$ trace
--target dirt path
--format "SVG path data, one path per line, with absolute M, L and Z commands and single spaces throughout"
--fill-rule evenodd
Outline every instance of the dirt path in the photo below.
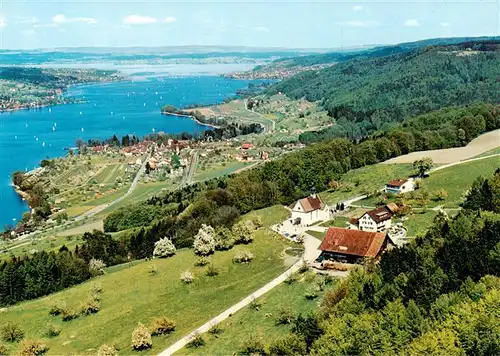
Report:
M 422 151 L 414 152 L 393 158 L 384 162 L 385 164 L 404 163 L 411 163 L 418 159 L 425 157 L 431 157 L 435 163 L 445 164 L 458 162 L 472 158 L 490 150 L 500 147 L 500 130 L 494 130 L 478 137 L 472 141 L 465 147 L 452 148 L 439 150 Z

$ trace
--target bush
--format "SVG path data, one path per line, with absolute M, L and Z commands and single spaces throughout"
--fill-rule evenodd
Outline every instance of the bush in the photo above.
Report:
M 1 328 L 1 335 L 3 340 L 7 342 L 17 342 L 24 338 L 24 332 L 18 324 L 13 322 L 8 322 L 4 324 L 3 324 Z
M 160 317 L 162 318 L 157 318 L 153 320 L 150 330 L 152 335 L 154 336 L 168 334 L 174 331 L 175 329 L 175 322 L 172 320 L 165 317 Z
M 78 313 L 73 309 L 69 308 L 64 308 L 61 312 L 61 316 L 63 321 L 70 321 L 77 318 L 78 317 Z
M 304 338 L 292 333 L 287 335 L 272 342 L 269 347 L 269 353 L 272 355 L 307 355 L 307 346 Z
M 220 251 L 227 250 L 231 249 L 234 246 L 235 242 L 235 238 L 231 230 L 228 229 L 224 227 L 218 229 L 216 234 L 215 237 L 215 249 Z
M 97 313 L 100 309 L 100 304 L 96 299 L 90 298 L 85 302 L 84 302 L 81 308 L 81 312 L 84 314 L 88 315 Z
M 241 346 L 240 351 L 241 354 L 250 355 L 264 355 L 265 353 L 265 346 L 262 340 L 262 338 L 255 335 L 249 335 L 247 339 L 243 342 Z
M 44 335 L 50 338 L 55 337 L 59 335 L 61 331 L 61 329 L 55 325 L 51 324 L 48 324 Z
M 248 244 L 252 242 L 253 240 L 253 233 L 246 222 L 239 222 L 233 226 L 232 230 L 236 240 L 236 243 L 241 244 Z
M 149 331 L 143 324 L 139 322 L 135 330 L 133 331 L 132 336 L 132 348 L 135 350 L 142 350 L 147 349 L 152 347 L 152 340 L 151 335 Z
M 93 277 L 101 275 L 103 275 L 105 272 L 104 268 L 105 270 L 106 265 L 102 260 L 96 259 L 91 259 L 89 262 L 89 271 Z
M 309 271 L 309 267 L 307 263 L 304 261 L 301 265 L 298 270 L 299 273 L 304 273 L 308 271 Z
M 293 310 L 293 309 L 286 307 L 281 307 L 278 312 L 278 315 L 276 320 L 276 324 L 279 325 L 291 324 L 296 318 L 296 316 Z
M 188 270 L 183 272 L 182 272 L 180 276 L 181 281 L 187 284 L 189 284 L 193 282 L 194 278 L 193 274 Z
M 215 324 L 210 328 L 208 332 L 216 337 L 224 332 L 224 331 L 220 326 L 219 324 Z
M 202 267 L 210 264 L 210 260 L 209 258 L 201 257 L 195 261 L 194 266 L 198 267 Z
M 260 300 L 256 299 L 253 299 L 251 303 L 249 304 L 250 308 L 255 310 L 258 311 L 263 304 Z
M 92 295 L 96 295 L 102 293 L 102 285 L 100 283 L 96 283 L 92 285 L 91 293 Z
M 211 277 L 216 276 L 220 273 L 218 271 L 211 263 L 206 270 L 206 275 Z
M 317 298 L 318 297 L 318 293 L 316 288 L 311 288 L 307 290 L 305 294 L 306 299 L 312 300 Z
M 201 347 L 205 345 L 205 341 L 200 333 L 196 333 L 191 340 L 186 346 L 189 348 L 197 348 Z
M 153 256 L 161 258 L 166 258 L 175 255 L 176 251 L 176 249 L 174 245 L 169 238 L 165 237 L 155 242 L 155 247 L 153 252 Z
M 254 256 L 251 252 L 247 251 L 241 251 L 237 253 L 233 259 L 234 262 L 239 263 L 249 263 L 254 257 Z
M 284 282 L 289 285 L 294 283 L 298 281 L 298 277 L 296 273 L 291 273 L 286 279 Z
M 22 356 L 35 356 L 42 355 L 46 352 L 48 351 L 48 347 L 40 341 L 36 340 L 26 340 L 21 343 L 19 350 L 19 355 Z
M 0 356 L 7 356 L 8 354 L 8 349 L 6 345 L 0 343 Z
M 196 255 L 206 256 L 212 254 L 215 250 L 215 231 L 211 226 L 203 224 L 195 237 L 193 245 L 194 251 Z
M 156 275 L 158 272 L 157 266 L 154 264 L 149 267 L 149 275 L 152 276 Z
M 118 354 L 118 353 L 115 347 L 110 345 L 109 345 L 104 344 L 100 346 L 97 352 L 97 356 L 117 356 Z
M 53 304 L 50 309 L 49 312 L 50 315 L 56 316 L 61 314 L 62 312 L 66 307 L 65 303 L 63 302 L 58 302 L 54 304 Z

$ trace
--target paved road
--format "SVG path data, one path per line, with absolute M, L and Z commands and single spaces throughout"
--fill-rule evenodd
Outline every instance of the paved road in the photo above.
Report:
M 304 261 L 311 262 L 317 258 L 320 252 L 317 248 L 320 246 L 321 241 L 309 235 L 305 237 L 304 243 L 305 251 L 303 257 L 294 264 L 286 271 L 262 287 L 231 307 L 182 338 L 159 354 L 159 355 L 164 356 L 172 355 L 173 354 L 181 349 L 189 343 L 195 335 L 205 333 L 213 326 L 223 321 L 236 312 L 248 305 L 257 298 L 263 295 L 285 281 L 290 275 L 298 270 Z

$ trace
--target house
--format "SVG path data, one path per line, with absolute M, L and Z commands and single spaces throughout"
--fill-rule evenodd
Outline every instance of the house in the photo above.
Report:
M 332 227 L 330 227 L 327 231 L 323 240 L 319 248 L 322 252 L 316 261 L 333 260 L 350 263 L 360 263 L 366 258 L 373 258 L 377 259 L 388 246 L 389 241 L 385 233 L 373 232 L 369 232 Z
M 396 194 L 400 194 L 408 192 L 415 190 L 415 185 L 412 179 L 396 179 L 388 182 L 385 187 L 385 191 L 389 193 Z
M 243 143 L 241 146 L 242 149 L 246 150 L 251 149 L 253 148 L 253 144 L 249 143 Z
M 331 215 L 329 207 L 322 201 L 320 197 L 313 193 L 312 195 L 306 198 L 297 201 L 292 210 L 292 221 L 294 224 L 309 225 L 313 224 L 320 221 L 327 221 L 331 219 Z

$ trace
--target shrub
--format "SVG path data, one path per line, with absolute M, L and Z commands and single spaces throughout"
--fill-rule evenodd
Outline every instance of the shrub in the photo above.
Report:
M 215 231 L 211 226 L 203 224 L 195 237 L 193 245 L 194 250 L 195 254 L 199 255 L 204 256 L 212 254 L 215 250 Z
M 211 263 L 206 270 L 206 275 L 211 277 L 216 276 L 220 273 L 218 271 Z
M 306 299 L 312 300 L 318 297 L 318 294 L 317 289 L 313 288 L 311 288 L 307 290 L 305 294 Z
M 97 356 L 117 356 L 118 354 L 116 348 L 113 346 L 104 344 L 100 346 L 97 352 Z
M 151 348 L 152 344 L 152 340 L 151 335 L 149 331 L 143 324 L 139 322 L 135 330 L 133 331 L 132 336 L 132 348 L 135 350 L 142 350 L 146 349 Z
M 240 353 L 242 354 L 249 355 L 264 355 L 265 353 L 265 346 L 263 342 L 261 337 L 254 335 L 249 335 L 247 339 L 244 340 L 242 344 L 240 349 Z
M 254 229 L 257 229 L 263 226 L 263 222 L 260 216 L 256 215 L 255 215 L 251 217 L 251 221 L 253 225 Z
M 224 250 L 228 250 L 232 248 L 234 246 L 235 242 L 235 238 L 231 230 L 227 229 L 229 228 L 221 227 L 223 228 L 218 229 L 216 234 L 215 237 L 215 249 L 220 251 Z
M 207 265 L 210 264 L 210 260 L 209 258 L 201 257 L 195 261 L 194 266 L 198 267 L 202 267 Z
M 208 332 L 216 337 L 224 332 L 224 331 L 220 326 L 219 324 L 215 324 L 210 328 Z
M 193 282 L 194 278 L 193 274 L 188 270 L 183 272 L 182 272 L 180 276 L 181 281 L 187 284 L 189 284 Z
M 162 318 L 157 318 L 153 320 L 150 330 L 151 331 L 151 335 L 155 336 L 159 335 L 168 334 L 174 331 L 175 329 L 175 322 L 172 320 L 165 317 L 160 317 Z
M 254 256 L 251 252 L 247 251 L 241 251 L 237 253 L 233 259 L 234 262 L 239 263 L 249 263 L 254 257 Z
M 175 255 L 176 251 L 176 249 L 174 245 L 169 238 L 165 237 L 155 242 L 155 247 L 153 252 L 153 256 L 161 258 L 166 258 Z
M 0 343 L 0 356 L 7 356 L 8 354 L 8 349 L 6 345 Z
M 59 335 L 61 331 L 61 329 L 55 325 L 51 324 L 48 324 L 44 335 L 50 338 L 55 337 Z
M 253 299 L 251 303 L 249 304 L 250 308 L 255 310 L 258 311 L 263 304 L 260 300 L 256 299 Z
M 307 263 L 304 260 L 303 262 L 299 268 L 298 271 L 300 273 L 304 273 L 308 271 L 309 271 L 309 267 Z
M 65 303 L 63 302 L 58 302 L 54 304 L 53 304 L 50 309 L 49 312 L 50 315 L 56 316 L 61 314 L 62 312 L 66 307 Z
M 70 321 L 77 318 L 78 317 L 78 313 L 73 309 L 69 308 L 64 308 L 61 312 L 61 316 L 63 321 Z
M 96 276 L 103 275 L 105 272 L 104 268 L 105 270 L 106 265 L 102 260 L 96 259 L 91 259 L 89 262 L 89 271 L 91 274 L 91 275 L 95 277 Z
M 253 240 L 253 234 L 251 230 L 248 225 L 244 222 L 239 222 L 233 226 L 232 230 L 236 240 L 236 243 L 243 244 L 248 244 L 252 242 Z
M 8 322 L 3 325 L 2 324 L 1 333 L 2 339 L 7 342 L 17 342 L 21 340 L 24 336 L 24 332 L 18 324 L 13 322 Z
M 270 344 L 269 349 L 269 353 L 272 355 L 307 355 L 307 346 L 305 341 L 303 337 L 301 337 L 293 333 L 291 333 L 283 337 L 275 340 Z
M 87 301 L 82 304 L 81 310 L 82 314 L 84 314 L 88 315 L 97 313 L 100 309 L 100 303 L 96 300 L 92 298 L 89 298 Z
M 102 293 L 102 285 L 100 283 L 96 283 L 92 285 L 91 293 L 92 295 L 96 295 L 100 293 Z
M 281 307 L 278 312 L 278 315 L 276 320 L 276 324 L 279 325 L 291 324 L 295 320 L 296 316 L 293 310 L 293 309 L 286 307 Z
M 158 272 L 157 268 L 155 264 L 152 264 L 149 268 L 149 275 L 152 276 L 156 275 Z
M 298 277 L 296 273 L 291 273 L 284 282 L 289 285 L 294 283 L 298 281 Z
M 22 356 L 34 356 L 43 355 L 48 349 L 47 345 L 43 344 L 41 341 L 35 340 L 26 340 L 21 343 L 19 350 L 19 355 Z
M 192 338 L 190 342 L 186 345 L 189 348 L 197 348 L 201 347 L 205 345 L 205 341 L 200 333 L 196 333 Z

